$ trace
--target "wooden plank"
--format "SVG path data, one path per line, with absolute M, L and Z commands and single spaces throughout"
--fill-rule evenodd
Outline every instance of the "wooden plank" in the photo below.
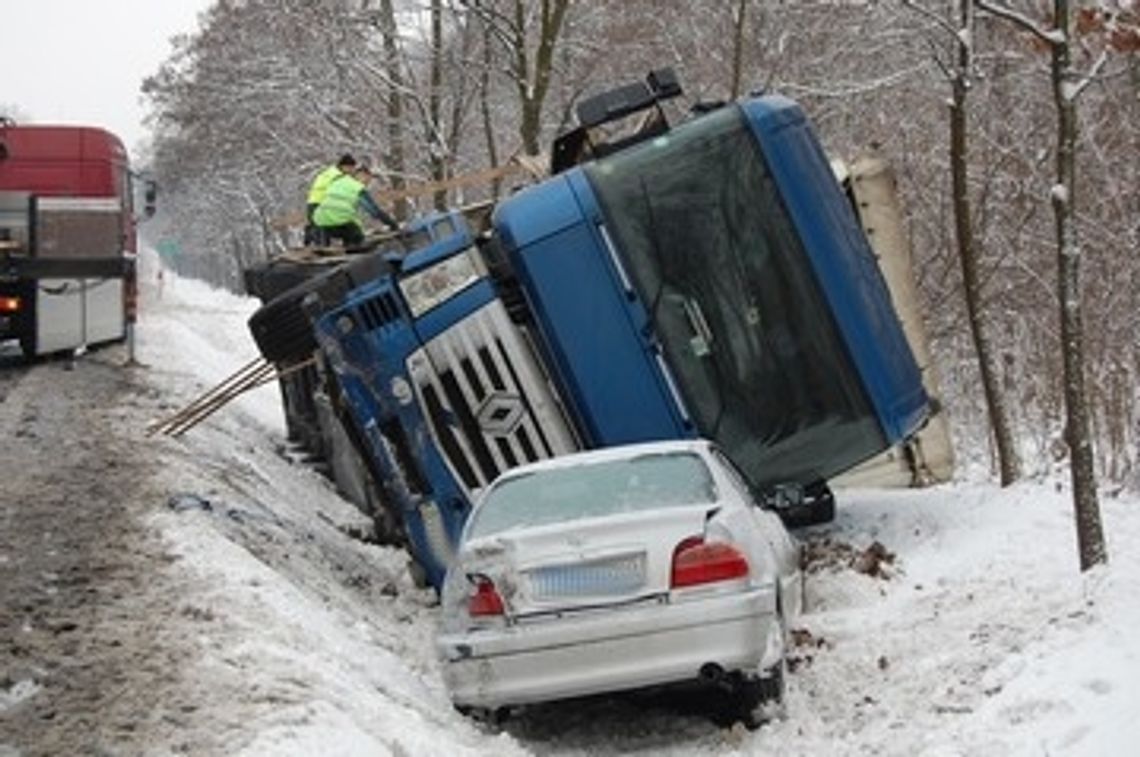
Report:
M 426 195 L 458 188 L 475 185 L 488 184 L 497 179 L 520 173 L 529 173 L 529 170 L 519 163 L 508 163 L 497 167 L 451 177 L 445 180 L 407 184 L 403 188 L 376 191 L 372 194 L 378 201 L 391 202 L 397 200 Z
M 545 172 L 545 156 L 516 156 L 507 163 L 496 167 L 459 175 L 438 181 L 410 183 L 399 189 L 381 189 L 370 192 L 378 202 L 387 203 L 464 187 L 489 184 L 498 179 L 513 175 L 524 174 L 532 179 L 539 179 Z M 306 214 L 301 211 L 295 211 L 273 219 L 271 225 L 275 228 L 297 227 L 306 224 Z

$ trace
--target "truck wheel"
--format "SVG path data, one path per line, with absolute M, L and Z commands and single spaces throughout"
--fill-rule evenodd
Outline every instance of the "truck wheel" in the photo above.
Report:
M 407 548 L 407 539 L 403 529 L 403 523 L 392 507 L 385 500 L 378 487 L 373 481 L 370 474 L 366 472 L 365 489 L 366 498 L 374 524 L 377 540 L 381 545 L 403 548 Z
M 309 293 L 313 282 L 309 281 L 280 295 L 254 313 L 248 321 L 249 329 L 265 360 L 276 363 L 294 362 L 306 358 L 318 348 L 311 325 L 301 306 L 303 300 Z
M 284 261 L 275 261 L 244 270 L 244 281 L 247 294 L 258 297 L 264 303 L 268 303 L 278 296 L 320 273 L 322 269 L 309 265 Z
M 290 440 L 296 443 L 315 459 L 322 459 L 327 455 L 321 430 L 316 401 L 314 395 L 320 380 L 319 373 L 314 366 L 308 366 L 279 379 L 283 404 Z
M 425 568 L 413 557 L 408 560 L 407 567 L 410 576 L 415 587 L 419 589 L 426 589 L 430 586 Z
M 19 340 L 20 347 L 26 363 L 30 363 L 34 361 L 36 356 L 36 352 L 35 337 L 24 337 Z
M 249 320 L 249 328 L 263 355 L 267 360 L 277 363 L 290 362 L 305 358 L 318 347 L 304 302 L 311 295 L 315 296 L 318 310 L 327 310 L 341 303 L 349 292 L 362 284 L 386 274 L 391 270 L 391 264 L 379 254 L 361 256 L 307 280 L 280 294 L 257 311 Z

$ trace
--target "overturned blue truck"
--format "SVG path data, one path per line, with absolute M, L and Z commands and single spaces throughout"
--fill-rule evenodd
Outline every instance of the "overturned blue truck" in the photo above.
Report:
M 835 503 L 827 480 L 915 434 L 927 419 L 931 403 L 868 241 L 802 109 L 786 97 L 767 95 L 713 107 L 671 126 L 660 104 L 681 91 L 668 69 L 640 82 L 585 100 L 578 109 L 580 126 L 554 143 L 552 176 L 497 203 L 483 224 L 458 211 L 422 217 L 370 250 L 313 265 L 270 263 L 247 273 L 247 288 L 266 302 L 249 323 L 264 356 L 279 366 L 291 433 L 341 471 L 386 538 L 407 544 L 416 574 L 438 588 L 473 500 L 502 470 L 579 449 L 675 437 L 710 437 L 760 495 L 793 498 L 792 517 L 805 524 L 834 518 Z M 633 133 L 603 141 L 600 128 L 634 116 L 640 121 Z

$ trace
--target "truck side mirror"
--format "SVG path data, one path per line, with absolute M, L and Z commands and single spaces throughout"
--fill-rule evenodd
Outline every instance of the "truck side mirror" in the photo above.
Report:
M 157 183 L 152 179 L 146 179 L 144 186 L 144 216 L 149 219 L 155 214 L 157 202 Z
M 759 501 L 762 507 L 778 512 L 791 510 L 803 506 L 805 499 L 805 493 L 803 487 L 796 483 L 786 483 L 772 486 L 760 493 Z

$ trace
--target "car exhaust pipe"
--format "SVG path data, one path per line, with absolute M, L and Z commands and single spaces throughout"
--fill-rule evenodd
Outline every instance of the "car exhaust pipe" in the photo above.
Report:
M 728 691 L 733 688 L 733 683 L 729 674 L 717 663 L 709 662 L 701 666 L 698 677 L 701 682 L 714 687 Z

